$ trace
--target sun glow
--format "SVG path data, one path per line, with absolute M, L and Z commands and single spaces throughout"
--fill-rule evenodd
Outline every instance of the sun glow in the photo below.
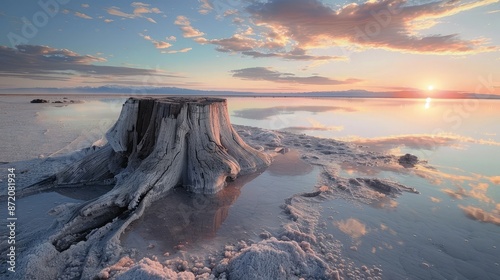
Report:
M 434 89 L 434 85 L 428 85 L 427 89 L 429 90 L 427 91 L 433 91 Z
M 432 99 L 429 97 L 426 98 L 425 108 L 426 110 L 430 108 L 431 103 Z

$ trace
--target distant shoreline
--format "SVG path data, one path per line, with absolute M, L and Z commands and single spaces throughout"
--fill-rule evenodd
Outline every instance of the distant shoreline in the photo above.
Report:
M 330 96 L 326 95 L 304 94 L 299 93 L 297 94 L 234 94 L 185 94 L 177 93 L 179 94 L 171 93 L 162 94 L 154 93 L 150 94 L 148 93 L 144 94 L 122 93 L 79 93 L 75 92 L 63 93 L 0 93 L 0 96 L 18 96 L 41 97 L 99 97 L 122 98 L 126 98 L 134 96 L 156 97 L 167 96 L 181 96 L 198 97 L 211 96 L 225 98 L 232 98 L 236 97 L 245 98 L 315 98 L 338 99 L 423 99 L 430 98 L 434 100 L 469 100 L 473 99 L 486 100 L 500 100 L 500 96 L 483 96 L 479 95 L 475 96 L 457 97 L 443 97 L 423 96 L 406 97 L 372 96 Z
M 410 89 L 398 91 L 384 92 L 375 92 L 363 90 L 332 91 L 310 92 L 262 92 L 218 90 L 199 90 L 171 87 L 124 87 L 109 85 L 110 86 L 90 87 L 60 88 L 22 88 L 0 89 L 0 96 L 7 95 L 23 95 L 30 96 L 51 95 L 58 96 L 62 95 L 81 96 L 110 96 L 114 97 L 139 96 L 191 96 L 195 97 L 206 96 L 229 97 L 250 97 L 261 98 L 265 97 L 276 98 L 288 98 L 292 97 L 307 98 L 341 98 L 352 99 L 356 98 L 413 99 L 424 99 L 428 98 L 437 99 L 480 99 L 491 100 L 500 99 L 500 95 L 493 94 L 473 93 L 439 90 L 428 91 L 415 89 Z

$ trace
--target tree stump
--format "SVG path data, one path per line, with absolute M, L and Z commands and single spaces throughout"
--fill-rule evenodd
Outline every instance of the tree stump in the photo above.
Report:
M 231 126 L 225 99 L 213 98 L 187 98 L 183 97 L 137 98 L 133 97 L 127 100 L 123 106 L 119 119 L 106 135 L 108 144 L 94 151 L 49 179 L 52 186 L 77 186 L 107 182 L 115 182 L 114 188 L 103 196 L 87 202 L 75 209 L 68 222 L 52 241 L 58 251 L 63 251 L 82 240 L 87 240 L 95 230 L 113 224 L 123 229 L 133 220 L 137 219 L 151 202 L 167 194 L 170 189 L 177 186 L 184 186 L 190 191 L 198 193 L 211 194 L 218 192 L 225 186 L 227 179 L 234 179 L 240 174 L 247 174 L 269 165 L 271 161 L 270 156 L 254 149 L 245 143 Z

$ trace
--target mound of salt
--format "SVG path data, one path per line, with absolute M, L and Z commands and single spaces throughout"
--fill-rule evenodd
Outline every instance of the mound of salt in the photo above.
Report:
M 239 279 L 243 280 L 248 279 L 297 279 L 301 278 L 316 279 L 330 279 L 331 272 L 327 264 L 311 251 L 305 252 L 296 241 L 280 241 L 273 237 L 252 245 L 242 251 L 234 258 L 230 262 L 228 268 L 228 274 L 230 279 Z

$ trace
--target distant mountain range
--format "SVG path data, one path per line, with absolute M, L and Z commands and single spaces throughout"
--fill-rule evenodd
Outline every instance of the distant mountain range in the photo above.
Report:
M 429 97 L 436 98 L 461 99 L 500 99 L 500 95 L 488 94 L 465 93 L 450 91 L 441 91 L 437 90 L 430 93 L 426 91 L 412 90 L 408 90 L 385 92 L 374 92 L 363 90 L 333 91 L 312 92 L 266 93 L 231 91 L 222 91 L 200 90 L 189 89 L 173 87 L 128 87 L 109 85 L 104 86 L 92 87 L 56 88 L 28 88 L 0 89 L 0 94 L 98 94 L 142 95 L 180 95 L 203 96 L 240 96 L 263 97 L 326 97 L 349 98 L 425 98 Z

